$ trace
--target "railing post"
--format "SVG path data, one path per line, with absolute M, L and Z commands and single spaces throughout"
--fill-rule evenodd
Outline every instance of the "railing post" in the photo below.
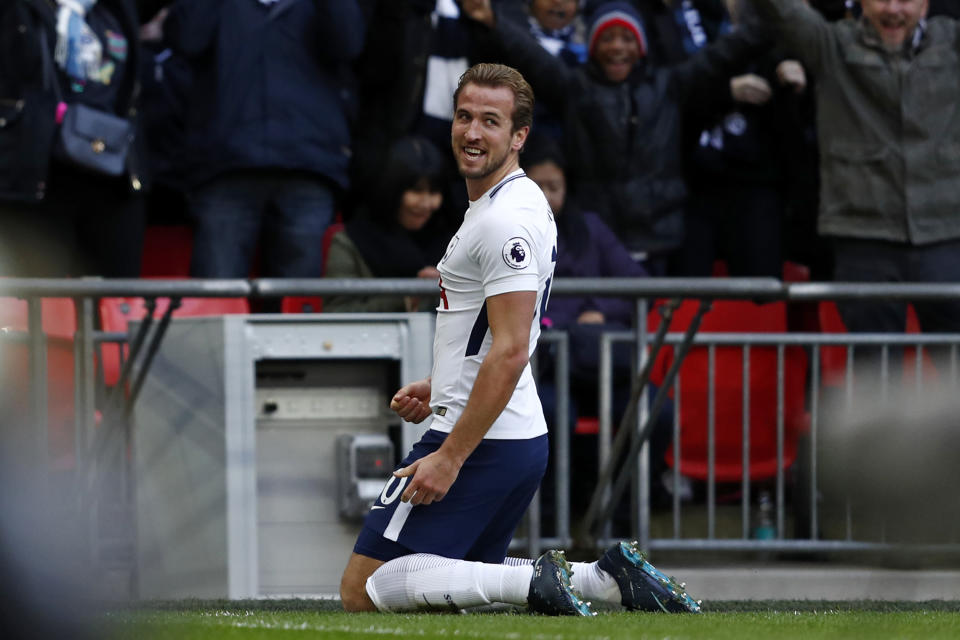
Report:
M 74 348 L 75 389 L 74 428 L 75 471 L 77 480 L 75 484 L 77 494 L 73 499 L 81 519 L 87 526 L 82 529 L 87 538 L 83 541 L 89 562 L 96 563 L 98 552 L 100 505 L 99 484 L 87 481 L 100 471 L 102 461 L 95 458 L 87 444 L 93 441 L 94 431 L 95 392 L 94 386 L 93 339 L 94 322 L 93 315 L 93 303 L 90 297 L 76 297 L 74 301 L 77 321 Z
M 819 536 L 819 519 L 817 493 L 818 489 L 818 479 L 817 440 L 818 436 L 820 403 L 820 359 L 821 349 L 819 345 L 815 345 L 813 349 L 811 376 L 811 398 L 810 409 L 811 413 L 810 434 L 810 480 L 810 501 L 809 505 L 810 513 L 810 540 L 816 540 Z
M 28 311 L 30 378 L 30 404 L 32 420 L 35 461 L 39 477 L 45 478 L 49 470 L 48 458 L 49 438 L 47 367 L 47 343 L 42 320 L 42 299 L 38 297 L 31 297 L 27 299 Z
M 784 477 L 785 433 L 785 347 L 782 343 L 777 348 L 777 388 L 776 432 L 777 436 L 776 443 L 776 462 L 777 466 L 776 481 L 776 500 L 777 514 L 776 518 L 777 539 L 783 539 L 785 526 L 785 484 Z
M 741 501 L 742 537 L 747 540 L 750 536 L 750 518 L 751 496 L 750 465 L 751 434 L 750 415 L 750 345 L 745 343 L 742 347 L 742 441 L 741 461 L 742 469 L 742 496 Z
M 612 354 L 613 342 L 611 334 L 602 332 L 600 344 L 599 369 L 600 373 L 598 407 L 598 454 L 597 483 L 600 483 L 603 470 L 611 464 L 613 437 L 613 358 Z M 601 538 L 608 538 L 611 533 L 611 524 L 606 522 L 600 535 Z M 609 500 L 610 490 L 608 485 L 603 492 L 602 500 L 604 505 Z
M 650 483 L 649 436 L 642 442 L 636 465 L 634 489 L 636 509 L 636 519 L 634 523 L 634 529 L 641 548 L 648 549 L 650 538 Z M 637 298 L 636 303 L 636 360 L 635 375 L 646 369 L 649 356 L 648 349 L 647 326 L 648 303 L 646 298 Z M 639 439 L 650 417 L 649 402 L 649 382 L 643 388 L 640 395 L 636 421 L 634 428 L 633 439 Z
M 716 349 L 715 345 L 709 344 L 708 350 L 707 429 L 707 517 L 708 539 L 714 539 L 716 532 L 716 453 L 715 449 L 716 441 L 715 433 L 716 411 L 715 372 L 715 355 Z
M 567 332 L 556 332 L 555 337 L 556 348 L 555 369 L 555 386 L 557 393 L 555 445 L 556 449 L 555 480 L 555 534 L 561 541 L 567 541 L 570 537 L 570 438 L 571 426 L 569 422 L 569 341 Z
M 88 444 L 94 431 L 95 406 L 94 351 L 94 342 L 93 337 L 94 327 L 93 300 L 87 296 L 74 299 L 77 315 L 77 331 L 74 342 L 75 380 L 75 444 L 76 466 L 78 473 L 82 478 L 82 473 L 88 463 Z

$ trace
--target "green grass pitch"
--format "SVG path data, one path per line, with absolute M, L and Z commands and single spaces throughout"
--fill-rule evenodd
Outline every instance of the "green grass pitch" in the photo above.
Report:
M 516 613 L 440 614 L 345 614 L 337 603 L 305 600 L 283 601 L 226 601 L 161 603 L 114 610 L 99 617 L 96 636 L 109 640 L 176 640 L 354 638 L 451 638 L 521 640 L 712 639 L 718 640 L 847 638 L 870 640 L 887 638 L 906 639 L 960 639 L 960 602 L 899 603 L 879 602 L 743 602 L 705 603 L 703 615 L 673 615 L 654 613 L 602 612 L 593 619 L 553 618 Z

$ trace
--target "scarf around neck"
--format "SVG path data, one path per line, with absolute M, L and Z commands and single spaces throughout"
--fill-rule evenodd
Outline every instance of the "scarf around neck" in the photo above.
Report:
M 86 17 L 98 0 L 55 0 L 58 6 L 56 23 L 57 39 L 54 58 L 58 66 L 71 77 L 83 81 L 98 75 L 101 66 L 103 53 L 102 45 L 86 21 Z

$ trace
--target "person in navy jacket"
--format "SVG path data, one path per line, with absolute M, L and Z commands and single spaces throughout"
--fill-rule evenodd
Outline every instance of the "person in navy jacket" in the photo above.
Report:
M 334 216 L 336 195 L 348 187 L 348 166 L 351 155 L 351 118 L 353 90 L 349 63 L 358 57 L 364 45 L 365 21 L 357 0 L 179 0 L 171 6 L 165 29 L 167 42 L 191 62 L 195 80 L 188 110 L 187 132 L 192 188 L 191 205 L 196 224 L 191 274 L 200 277 L 245 277 L 250 273 L 259 243 L 260 275 L 276 277 L 320 277 L 322 268 L 321 237 Z

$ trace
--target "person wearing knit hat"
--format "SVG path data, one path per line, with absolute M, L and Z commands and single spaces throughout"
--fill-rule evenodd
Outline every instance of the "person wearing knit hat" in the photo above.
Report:
M 629 2 L 617 1 L 615 2 L 606 2 L 596 7 L 590 17 L 588 33 L 588 49 L 589 55 L 593 56 L 599 39 L 609 28 L 616 26 L 622 27 L 635 38 L 639 47 L 641 58 L 647 54 L 647 41 L 641 17 Z
M 688 108 L 706 117 L 726 113 L 734 100 L 731 79 L 742 64 L 772 45 L 772 40 L 751 25 L 722 36 L 680 65 L 665 67 L 644 58 L 649 48 L 641 17 L 631 3 L 623 1 L 598 2 L 588 10 L 588 63 L 572 69 L 544 51 L 525 31 L 514 24 L 488 0 L 461 0 L 464 15 L 487 29 L 477 29 L 477 38 L 508 63 L 518 68 L 533 86 L 538 100 L 564 114 L 563 144 L 567 151 L 571 189 L 583 205 L 598 213 L 636 259 L 653 275 L 664 275 L 684 238 L 684 210 L 687 194 L 682 158 L 683 120 Z
M 601 5 L 593 12 L 588 33 L 588 55 L 602 70 L 607 79 L 614 83 L 622 82 L 629 76 L 637 62 L 647 54 L 647 43 L 640 16 L 628 2 L 609 2 Z

